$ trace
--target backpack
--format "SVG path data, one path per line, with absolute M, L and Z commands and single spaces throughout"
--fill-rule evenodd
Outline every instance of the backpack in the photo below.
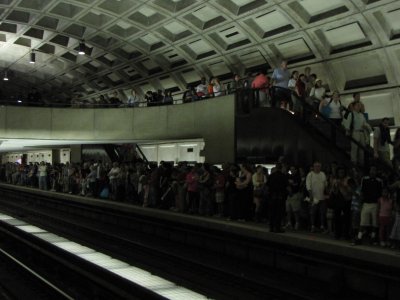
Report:
M 108 199 L 109 197 L 109 189 L 106 185 L 106 187 L 104 187 L 100 193 L 100 195 L 99 195 L 101 199 Z
M 334 98 L 331 98 L 327 105 L 323 106 L 320 111 L 320 112 L 324 117 L 329 118 L 330 114 L 332 109 L 331 110 L 330 104 L 332 103 L 333 99 Z M 340 99 L 339 102 L 340 106 L 342 106 Z

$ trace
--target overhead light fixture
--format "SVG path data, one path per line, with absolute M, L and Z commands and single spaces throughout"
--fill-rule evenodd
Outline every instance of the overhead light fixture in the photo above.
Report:
M 8 81 L 9 80 L 8 77 L 7 71 L 4 71 L 4 75 L 3 79 L 4 81 Z
M 30 63 L 33 64 L 36 62 L 36 54 L 32 49 L 32 52 L 30 54 Z
M 85 54 L 86 49 L 86 45 L 85 45 L 84 41 L 82 41 L 79 43 L 79 47 L 78 54 L 81 55 L 85 55 L 86 53 Z

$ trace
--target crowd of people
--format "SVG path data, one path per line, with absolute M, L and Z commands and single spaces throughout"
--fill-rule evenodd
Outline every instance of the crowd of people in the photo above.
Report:
M 271 232 L 282 232 L 286 227 L 295 230 L 306 230 L 332 233 L 336 239 L 345 238 L 356 244 L 363 242 L 368 232 L 369 242 L 396 246 L 400 238 L 400 221 L 395 212 L 400 210 L 400 130 L 391 138 L 388 118 L 383 118 L 379 126 L 372 128 L 369 124 L 365 106 L 361 101 L 359 93 L 354 93 L 352 102 L 346 106 L 342 104 L 339 91 L 328 92 L 327 86 L 307 66 L 301 74 L 297 69 L 289 73 L 286 60 L 268 77 L 264 71 L 242 79 L 237 73 L 227 87 L 214 77 L 207 82 L 204 76 L 197 85 L 189 86 L 183 95 L 183 103 L 220 96 L 226 93 L 238 92 L 239 105 L 245 111 L 250 106 L 281 107 L 301 116 L 314 115 L 316 110 L 333 124 L 331 138 L 335 143 L 337 129 L 342 128 L 354 141 L 351 146 L 352 169 L 334 163 L 323 171 L 317 161 L 311 168 L 302 168 L 279 163 L 271 171 L 259 166 L 225 164 L 220 168 L 206 164 L 192 164 L 182 163 L 177 166 L 167 163 L 150 166 L 142 162 L 116 163 L 112 164 L 92 161 L 79 164 L 24 164 L 8 163 L 1 166 L 0 178 L 4 182 L 59 192 L 132 203 L 144 206 L 175 210 L 185 213 L 223 217 L 229 220 L 267 222 Z M 109 98 L 100 97 L 98 103 L 107 107 L 140 106 L 142 102 L 149 106 L 174 104 L 174 100 L 171 91 L 146 92 L 144 101 L 133 88 L 128 98 L 124 103 L 115 91 Z M 364 147 L 369 144 L 369 137 L 373 131 L 373 156 L 390 167 L 379 170 L 372 166 L 366 174 L 362 174 L 364 162 Z M 249 104 L 247 90 L 257 94 Z M 393 145 L 393 160 L 391 160 L 389 145 Z M 387 173 L 393 167 L 392 174 Z
M 108 94 L 101 95 L 94 99 L 84 99 L 76 95 L 70 101 L 71 106 L 77 108 L 93 107 L 108 108 L 170 105 L 178 102 L 187 103 L 220 96 L 230 93 L 237 92 L 237 111 L 248 112 L 251 107 L 278 107 L 290 110 L 294 114 L 302 116 L 305 120 L 315 115 L 315 111 L 319 110 L 333 125 L 331 127 L 330 138 L 336 142 L 338 129 L 344 128 L 353 140 L 351 154 L 352 163 L 364 165 L 364 153 L 363 148 L 367 147 L 372 129 L 368 123 L 368 115 L 360 98 L 360 93 L 354 93 L 352 102 L 347 106 L 342 105 L 339 91 L 330 91 L 329 87 L 307 66 L 302 73 L 298 70 L 289 71 L 287 61 L 283 60 L 280 65 L 274 69 L 271 76 L 267 76 L 266 70 L 261 70 L 257 73 L 247 73 L 245 78 L 241 78 L 239 74 L 234 74 L 232 80 L 221 82 L 218 77 L 210 77 L 208 81 L 205 77 L 201 77 L 199 82 L 188 85 L 186 90 L 173 96 L 171 89 L 145 92 L 142 96 L 134 87 L 127 96 L 115 90 Z M 17 101 L 22 104 L 35 105 L 43 104 L 42 98 L 37 89 L 33 88 L 25 99 Z M 378 144 L 379 151 L 375 151 L 374 155 L 387 162 L 386 150 Z M 257 94 L 251 98 L 250 94 Z
M 78 164 L 59 164 L 53 165 L 43 162 L 26 164 L 10 163 L 2 164 L 0 170 L 0 180 L 6 183 L 37 188 L 51 191 L 122 202 L 154 208 L 167 209 L 189 214 L 222 218 L 233 221 L 267 223 L 271 232 L 281 233 L 285 230 L 318 232 L 331 235 L 337 239 L 344 239 L 356 245 L 363 243 L 379 244 L 383 247 L 400 247 L 400 174 L 386 172 L 372 166 L 365 175 L 358 168 L 348 168 L 337 163 L 322 167 L 318 161 L 308 168 L 287 165 L 283 159 L 269 170 L 262 166 L 254 166 L 247 164 L 224 164 L 220 167 L 197 163 L 191 164 L 183 162 L 175 166 L 166 162 L 148 165 L 142 161 L 119 163 L 104 163 L 100 161 L 91 161 Z
M 245 112 L 249 112 L 249 107 L 278 107 L 289 110 L 294 114 L 300 116 L 303 121 L 307 122 L 311 119 L 317 117 L 316 112 L 330 124 L 331 128 L 328 134 L 331 141 L 337 145 L 337 134 L 343 132 L 352 139 L 351 148 L 351 161 L 354 165 L 363 166 L 365 162 L 365 151 L 369 149 L 371 133 L 373 136 L 373 156 L 388 166 L 392 166 L 389 145 L 393 145 L 395 161 L 399 159 L 399 140 L 400 131 L 396 132 L 394 141 L 392 141 L 389 126 L 389 118 L 384 117 L 378 127 L 372 128 L 368 121 L 368 114 L 359 92 L 353 93 L 353 100 L 347 105 L 342 104 L 339 90 L 331 91 L 315 73 L 311 73 L 311 68 L 307 66 L 301 74 L 297 69 L 290 72 L 287 67 L 287 61 L 282 61 L 281 65 L 273 71 L 272 76 L 268 76 L 262 71 L 249 81 L 250 76 L 245 80 L 240 79 L 239 75 L 235 75 L 233 83 L 233 89 L 238 92 L 240 109 Z M 249 93 L 244 92 L 251 86 L 253 95 L 249 98 Z
M 278 107 L 287 109 L 299 116 L 305 121 L 315 116 L 315 112 L 319 111 L 330 123 L 331 127 L 329 137 L 336 144 L 338 132 L 346 131 L 347 135 L 352 138 L 351 149 L 351 159 L 352 163 L 363 166 L 365 162 L 365 150 L 370 143 L 370 134 L 374 132 L 374 156 L 389 165 L 389 144 L 392 143 L 389 128 L 389 118 L 383 118 L 381 126 L 374 129 L 368 124 L 368 114 L 359 92 L 353 93 L 353 101 L 347 105 L 342 104 L 339 91 L 330 91 L 329 87 L 307 66 L 302 73 L 298 70 L 289 71 L 287 61 L 283 60 L 279 67 L 275 68 L 271 76 L 267 76 L 266 72 L 262 70 L 255 74 L 249 73 L 243 80 L 239 74 L 234 74 L 231 82 L 223 83 L 216 77 L 211 77 L 208 82 L 203 76 L 198 83 L 188 86 L 186 91 L 180 95 L 182 102 L 186 103 L 219 96 L 229 93 L 237 92 L 237 111 L 248 112 L 251 107 Z M 171 90 L 147 91 L 142 97 L 134 87 L 126 98 L 116 90 L 112 91 L 110 95 L 100 95 L 95 101 L 83 100 L 78 97 L 72 98 L 71 107 L 103 107 L 107 108 L 169 105 L 176 103 Z M 33 87 L 27 98 L 27 103 L 35 104 L 41 102 L 41 94 Z

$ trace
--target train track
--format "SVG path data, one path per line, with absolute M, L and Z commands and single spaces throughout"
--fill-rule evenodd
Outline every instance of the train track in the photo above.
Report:
M 10 300 L 19 299 L 40 299 L 44 300 L 63 299 L 73 299 L 70 295 L 55 286 L 49 281 L 38 274 L 32 269 L 26 265 L 17 258 L 3 249 L 0 249 L 0 299 Z
M 79 247 L 80 256 L 65 250 L 67 246 L 71 246 L 71 242 L 38 227 L 30 225 L 23 221 L 0 213 L 0 260 L 2 264 L 2 275 L 6 276 L 7 280 L 2 280 L 2 289 L 4 299 L 131 299 L 149 299 L 160 300 L 166 298 L 134 282 L 128 280 L 104 268 L 89 259 L 84 259 L 84 255 L 88 256 L 99 255 L 87 247 Z M 122 264 L 122 269 L 127 268 L 126 264 Z
M 75 201 L 54 197 L 50 194 L 46 197 L 24 190 L 24 197 L 13 192 L 2 189 L 0 209 L 19 218 L 75 241 L 88 246 L 120 260 L 137 266 L 195 292 L 214 299 L 277 299 L 337 299 L 336 291 L 328 292 L 331 287 L 320 283 L 313 285 L 308 284 L 310 279 L 270 269 L 260 264 L 250 264 L 241 260 L 223 256 L 212 250 L 213 245 L 196 247 L 196 241 L 188 242 L 191 230 L 194 234 L 196 229 L 191 226 L 183 227 L 172 222 L 152 218 L 108 206 L 94 205 L 92 201 Z M 341 299 L 351 299 L 354 295 L 350 294 L 341 295 Z M 185 231 L 185 243 L 181 243 L 181 231 Z M 208 243 L 212 243 L 213 236 L 209 236 Z

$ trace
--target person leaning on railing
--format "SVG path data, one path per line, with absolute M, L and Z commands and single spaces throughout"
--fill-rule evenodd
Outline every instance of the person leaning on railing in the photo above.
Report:
M 288 85 L 290 78 L 290 74 L 287 68 L 287 61 L 283 59 L 279 68 L 275 68 L 271 77 L 272 85 L 278 87 L 279 87 L 275 92 L 274 99 L 275 99 L 281 102 L 289 102 L 289 109 L 292 110 L 291 95 L 289 88 L 288 90 Z M 277 104 L 279 107 L 281 103 L 272 103 L 272 106 L 276 106 Z
M 304 73 L 300 74 L 297 80 L 296 81 L 294 92 L 292 94 L 293 108 L 294 112 L 304 116 L 304 107 L 306 96 L 306 78 Z
M 256 90 L 256 93 L 258 93 L 258 103 L 254 106 L 270 106 L 270 103 L 267 103 L 267 97 L 269 82 L 269 80 L 264 71 L 260 71 L 257 75 L 252 82 L 251 87 Z
M 130 107 L 138 107 L 141 100 L 137 93 L 138 92 L 134 89 L 131 89 L 131 92 L 127 100 L 127 106 Z
M 336 130 L 341 127 L 342 119 L 342 115 L 344 108 L 342 104 L 340 99 L 340 95 L 339 91 L 335 90 L 330 98 L 324 98 L 320 103 L 319 107 L 319 111 L 332 122 L 335 126 L 331 126 L 331 137 L 334 142 L 336 142 Z
M 194 87 L 190 85 L 188 85 L 186 91 L 184 93 L 182 99 L 184 104 L 185 103 L 193 102 L 199 99 L 198 98 L 196 91 Z
M 389 166 L 391 166 L 390 155 L 390 151 L 389 144 L 392 144 L 391 136 L 390 135 L 389 122 L 389 118 L 385 117 L 385 119 L 384 117 L 379 125 L 379 126 L 374 128 L 374 158 L 378 158 L 383 161 Z
M 162 101 L 163 105 L 172 105 L 174 100 L 172 95 L 172 91 L 168 90 L 165 90 L 164 92 L 164 96 Z
M 347 134 L 351 136 L 359 145 L 353 142 L 351 144 L 351 160 L 353 164 L 363 166 L 364 164 L 364 151 L 362 147 L 366 147 L 366 134 L 372 133 L 372 128 L 367 122 L 364 115 L 361 111 L 361 104 L 358 102 L 356 102 L 351 105 L 352 109 L 349 113 L 345 115 L 342 123 L 346 130 Z

